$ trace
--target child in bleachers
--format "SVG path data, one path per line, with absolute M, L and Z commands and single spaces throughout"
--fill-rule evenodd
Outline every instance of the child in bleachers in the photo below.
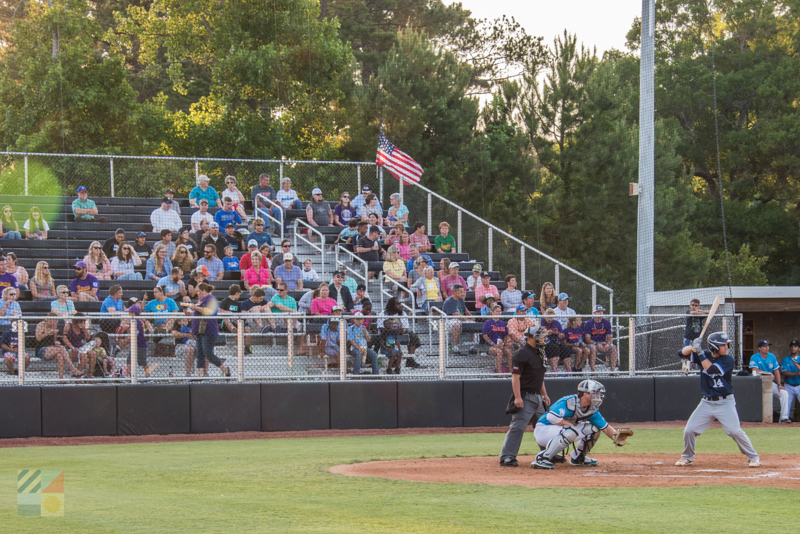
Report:
M 319 277 L 317 272 L 313 268 L 313 261 L 308 257 L 303 264 L 302 278 L 304 282 L 307 281 L 319 281 Z
M 240 264 L 239 260 L 233 253 L 233 248 L 230 246 L 226 246 L 224 250 L 226 256 L 222 258 L 223 267 L 225 271 L 240 271 Z
M 435 248 L 438 253 L 453 253 L 457 252 L 455 239 L 449 232 L 450 224 L 443 220 L 439 225 L 440 235 L 435 238 Z
M 243 251 L 247 248 L 244 246 L 243 237 L 240 232 L 236 231 L 235 226 L 232 222 L 228 222 L 225 228 L 224 238 L 228 245 L 232 247 L 234 251 Z
M 410 244 L 410 238 L 409 234 L 405 231 L 399 236 L 399 240 L 397 244 L 399 251 L 400 256 L 407 262 L 411 259 Z
M 358 234 L 358 229 L 359 220 L 355 218 L 351 218 L 347 226 L 340 232 L 335 241 L 334 244 L 335 245 L 340 243 L 351 244 Z M 331 246 L 329 250 L 334 250 Z
M 405 231 L 405 226 L 401 223 L 395 223 L 393 229 L 389 233 L 386 239 L 386 244 L 390 245 L 395 245 L 399 244 L 400 237 Z
M 92 342 L 92 346 L 90 350 L 93 351 L 96 357 L 96 363 L 99 364 L 106 376 L 112 376 L 114 371 L 114 362 L 112 358 L 110 358 L 106 350 L 102 345 L 103 339 L 101 335 L 95 335 L 95 336 Z

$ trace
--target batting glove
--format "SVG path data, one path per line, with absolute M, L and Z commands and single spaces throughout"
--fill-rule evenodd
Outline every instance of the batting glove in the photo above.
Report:
M 698 353 L 702 351 L 702 349 L 701 342 L 702 342 L 701 338 L 697 338 L 692 342 L 693 351 Z

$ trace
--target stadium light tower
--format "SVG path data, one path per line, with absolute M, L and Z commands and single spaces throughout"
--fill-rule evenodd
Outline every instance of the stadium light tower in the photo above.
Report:
M 654 292 L 654 62 L 655 0 L 642 0 L 640 78 L 639 193 L 637 239 L 637 255 L 636 310 L 638 314 L 647 314 L 646 300 L 647 292 Z

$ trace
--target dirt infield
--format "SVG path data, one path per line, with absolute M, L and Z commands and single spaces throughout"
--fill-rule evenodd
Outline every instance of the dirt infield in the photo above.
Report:
M 418 435 L 489 433 L 505 433 L 509 427 L 459 427 L 453 428 L 435 427 L 427 428 L 375 429 L 357 430 L 339 430 L 335 429 L 302 431 L 264 432 L 255 431 L 211 434 L 181 434 L 125 436 L 49 437 L 19 438 L 0 439 L 0 448 L 42 446 L 69 446 L 99 444 L 118 444 L 233 440 L 303 438 Z M 664 422 L 630 423 L 611 423 L 615 426 L 623 426 L 635 429 L 683 429 L 686 421 L 666 421 Z M 773 427 L 778 425 L 763 423 L 742 423 L 742 428 Z M 720 424 L 715 422 L 710 428 L 721 428 Z M 532 427 L 528 426 L 525 432 L 532 432 Z M 800 426 L 800 423 L 794 423 L 786 426 Z
M 638 455 L 592 455 L 600 463 L 596 468 L 576 467 L 560 464 L 550 471 L 529 468 L 534 456 L 518 457 L 520 466 L 516 468 L 499 467 L 497 457 L 460 458 L 370 462 L 335 466 L 329 470 L 333 473 L 352 476 L 374 477 L 422 482 L 471 483 L 533 487 L 561 487 L 582 488 L 605 487 L 674 487 L 718 485 L 740 485 L 800 489 L 800 464 L 796 455 L 778 455 L 762 456 L 760 468 L 750 468 L 743 455 L 699 455 L 692 466 L 686 467 L 673 466 L 679 455 L 646 454 Z

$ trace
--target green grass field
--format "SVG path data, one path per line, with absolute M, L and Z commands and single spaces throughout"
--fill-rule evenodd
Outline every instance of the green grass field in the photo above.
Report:
M 660 489 L 561 489 L 510 487 L 473 484 L 433 484 L 340 476 L 327 471 L 332 465 L 375 460 L 469 456 L 497 456 L 504 434 L 446 435 L 258 440 L 116 445 L 13 448 L 0 449 L 0 532 L 73 533 L 140 532 L 150 534 L 165 532 L 365 532 L 711 532 L 794 532 L 800 525 L 800 491 L 739 486 Z M 18 517 L 16 498 L 17 469 L 65 469 L 65 516 L 61 518 Z M 603 437 L 594 451 L 600 453 L 674 453 L 677 458 L 682 447 L 681 430 L 639 430 L 626 448 L 618 449 Z M 797 454 L 800 468 L 800 428 L 751 428 L 747 431 L 760 454 Z M 698 440 L 698 453 L 738 453 L 734 443 L 720 430 L 710 430 Z M 534 454 L 531 433 L 525 437 L 521 454 Z

